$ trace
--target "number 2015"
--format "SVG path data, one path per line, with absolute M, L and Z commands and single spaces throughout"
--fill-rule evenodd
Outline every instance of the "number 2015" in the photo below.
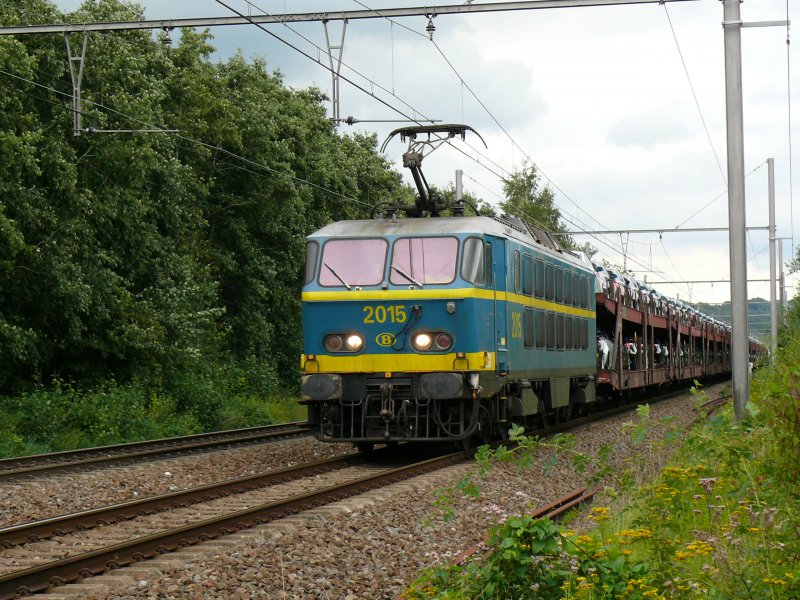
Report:
M 407 320 L 407 316 L 404 305 L 394 305 L 386 306 L 380 305 L 375 307 L 369 306 L 364 306 L 362 310 L 365 314 L 363 322 L 367 324 L 376 323 L 382 324 L 388 321 L 392 323 L 403 323 Z

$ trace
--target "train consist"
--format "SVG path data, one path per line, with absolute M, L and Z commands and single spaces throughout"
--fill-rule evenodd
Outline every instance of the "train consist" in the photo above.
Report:
M 408 128 L 396 131 L 411 141 L 403 162 L 411 168 L 420 193 L 415 205 L 389 207 L 379 219 L 335 222 L 308 236 L 306 274 L 302 297 L 304 329 L 301 388 L 311 430 L 322 441 L 355 443 L 361 449 L 388 442 L 466 442 L 503 436 L 513 422 L 528 426 L 571 418 L 605 401 L 626 400 L 647 390 L 730 373 L 730 328 L 644 286 L 594 265 L 583 255 L 565 251 L 550 234 L 516 217 L 464 216 L 463 202 L 448 206 L 432 195 L 420 170 L 424 148 L 471 129 L 464 125 Z M 753 339 L 750 353 L 760 353 L 760 346 Z

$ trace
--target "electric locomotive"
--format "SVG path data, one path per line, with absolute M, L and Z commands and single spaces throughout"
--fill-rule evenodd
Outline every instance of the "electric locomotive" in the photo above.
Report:
M 434 149 L 444 140 L 472 129 L 463 125 L 402 128 L 392 133 L 410 139 L 403 163 L 411 169 L 420 194 L 414 205 L 390 207 L 379 219 L 335 222 L 308 236 L 305 285 L 302 294 L 304 342 L 301 388 L 312 432 L 322 441 L 352 442 L 363 449 L 378 443 L 405 441 L 443 441 L 468 443 L 475 438 L 487 439 L 505 433 L 513 421 L 526 425 L 563 417 L 595 401 L 595 271 L 587 258 L 564 251 L 548 233 L 514 217 L 464 216 L 463 201 L 448 207 L 431 193 L 420 169 L 424 151 Z M 454 216 L 440 216 L 448 208 Z

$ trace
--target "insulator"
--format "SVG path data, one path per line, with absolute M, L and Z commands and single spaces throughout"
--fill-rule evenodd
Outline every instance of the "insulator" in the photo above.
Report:
M 428 23 L 426 27 L 426 31 L 429 35 L 429 39 L 432 40 L 434 32 L 435 32 L 436 28 L 431 18 L 430 17 Z

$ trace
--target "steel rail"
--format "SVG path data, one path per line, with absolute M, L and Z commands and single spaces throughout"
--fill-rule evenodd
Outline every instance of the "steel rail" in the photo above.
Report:
M 45 590 L 54 585 L 59 585 L 95 575 L 151 557 L 261 524 L 338 500 L 461 462 L 472 455 L 469 451 L 462 451 L 365 476 L 348 482 L 312 492 L 295 495 L 285 499 L 252 507 L 74 556 L 0 576 L 0 600 L 4 600 Z
M 272 439 L 308 434 L 308 429 L 304 427 L 305 423 L 290 423 L 284 424 L 208 433 L 179 437 L 128 443 L 117 445 L 11 458 L 0 460 L 0 482 L 17 482 L 39 476 L 76 470 L 97 468 L 144 458 L 151 459 L 198 452 L 205 449 L 212 450 L 227 446 L 248 445 Z
M 254 475 L 158 495 L 21 524 L 0 528 L 0 548 L 8 549 L 18 545 L 38 542 L 53 537 L 133 519 L 143 515 L 152 514 L 164 509 L 182 508 L 190 505 L 289 481 L 349 466 L 364 456 L 351 454 Z
M 580 487 L 548 504 L 537 508 L 529 515 L 535 519 L 548 518 L 552 520 L 557 519 L 568 511 L 582 504 L 592 500 L 594 493 L 589 491 L 586 487 Z M 469 548 L 459 555 L 453 563 L 460 566 L 473 556 L 487 549 L 486 545 L 488 541 L 488 537 L 486 537 L 482 546 L 474 546 Z

